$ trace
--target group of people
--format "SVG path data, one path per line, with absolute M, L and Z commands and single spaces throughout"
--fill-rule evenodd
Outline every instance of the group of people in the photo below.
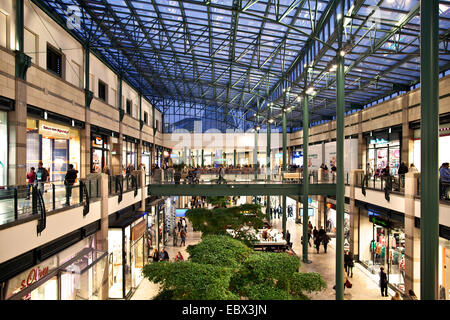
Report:
M 320 250 L 320 245 L 322 244 L 324 248 L 324 252 L 327 253 L 327 246 L 329 242 L 331 239 L 330 238 L 323 227 L 324 226 L 320 226 L 319 230 L 309 222 L 308 225 L 308 243 L 311 248 L 311 245 L 310 240 L 313 239 L 313 242 L 318 255 Z
M 187 233 L 187 225 L 186 221 L 184 217 L 181 217 L 177 224 L 174 228 L 173 233 L 173 246 L 178 246 L 178 238 L 182 239 L 181 240 L 180 246 L 185 246 L 185 244 Z
M 270 217 L 271 219 L 275 219 L 278 218 L 279 220 L 283 212 L 283 209 L 281 205 L 278 205 L 280 206 L 274 208 L 270 207 Z M 293 217 L 293 208 L 290 204 L 287 208 L 287 217 Z
M 50 173 L 49 175 L 49 170 L 44 167 L 42 161 L 39 161 L 37 170 L 32 166 L 26 176 L 28 185 L 27 188 L 26 200 L 30 199 L 31 188 L 38 188 L 38 189 L 42 195 L 45 193 L 44 184 L 49 181 Z M 68 164 L 68 169 L 64 178 L 64 182 L 66 194 L 66 198 L 65 205 L 70 206 L 70 198 L 72 195 L 72 188 L 76 181 L 78 173 L 78 170 L 75 170 L 73 164 Z
M 170 261 L 169 255 L 165 248 L 162 248 L 160 252 L 155 248 L 153 254 L 152 253 L 152 258 L 153 262 L 166 261 Z M 175 262 L 179 261 L 183 261 L 184 259 L 184 258 L 179 250 L 178 252 L 174 259 Z

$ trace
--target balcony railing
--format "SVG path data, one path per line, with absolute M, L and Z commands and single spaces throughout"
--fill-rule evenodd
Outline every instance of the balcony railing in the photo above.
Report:
M 63 181 L 56 181 L 24 185 L 8 186 L 0 190 L 0 225 L 6 224 L 30 217 L 36 214 L 41 208 L 37 208 L 40 202 L 45 213 L 51 212 L 60 209 L 70 207 L 81 204 L 88 205 L 90 199 L 100 198 L 99 189 L 99 182 L 97 178 L 89 179 L 78 179 L 74 185 L 64 185 Z
M 161 169 L 154 170 L 151 175 L 146 175 L 145 180 L 146 185 L 153 184 L 206 184 L 229 183 L 237 184 L 258 183 L 262 184 L 273 183 L 285 184 L 292 183 L 303 183 L 303 172 L 299 171 L 289 171 L 261 169 L 256 172 L 251 168 L 239 169 L 227 169 L 223 175 L 219 175 L 219 169 L 201 169 L 197 171 L 191 170 L 190 172 L 185 170 L 181 171 L 176 171 L 172 169 L 161 170 Z M 326 177 L 322 176 L 320 178 L 317 171 L 311 170 L 309 173 L 309 182 L 315 184 L 319 183 L 332 184 L 336 183 L 335 175 L 331 175 Z M 346 172 L 346 183 L 348 184 L 349 180 L 349 176 Z

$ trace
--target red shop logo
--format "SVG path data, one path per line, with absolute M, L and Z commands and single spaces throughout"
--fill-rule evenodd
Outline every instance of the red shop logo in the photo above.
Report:
M 21 285 L 21 290 L 27 287 L 33 283 L 37 281 L 41 278 L 48 274 L 48 270 L 49 270 L 48 266 L 42 269 L 40 267 L 34 268 L 36 269 L 31 269 L 28 275 L 27 279 L 22 280 Z

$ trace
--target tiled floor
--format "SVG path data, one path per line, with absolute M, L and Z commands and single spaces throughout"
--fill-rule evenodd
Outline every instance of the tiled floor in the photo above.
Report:
M 327 289 L 319 293 L 309 294 L 312 300 L 335 300 L 335 292 L 333 288 L 335 282 L 335 250 L 334 239 L 328 246 L 327 254 L 325 254 L 322 246 L 318 255 L 311 246 L 308 252 L 308 258 L 313 262 L 310 264 L 301 264 L 300 271 L 307 272 L 316 272 L 320 273 L 326 282 L 328 287 Z M 344 296 L 344 300 L 390 300 L 394 292 L 389 289 L 389 297 L 382 297 L 378 283 L 370 277 L 368 271 L 356 262 L 353 272 L 353 277 L 349 279 L 353 286 L 351 289 L 345 289 Z M 188 233 L 185 247 L 180 247 L 166 246 L 171 261 L 180 250 L 185 260 L 189 257 L 185 249 L 188 245 L 198 243 L 201 239 L 201 233 L 192 231 L 192 226 L 188 222 Z M 144 278 L 130 300 L 151 300 L 158 292 L 158 286 Z M 288 219 L 287 223 L 287 227 L 291 234 L 291 242 L 293 242 L 293 248 L 296 253 L 301 256 L 302 250 L 301 245 L 302 225 L 296 224 L 294 220 Z M 274 228 L 281 229 L 281 219 L 273 219 Z

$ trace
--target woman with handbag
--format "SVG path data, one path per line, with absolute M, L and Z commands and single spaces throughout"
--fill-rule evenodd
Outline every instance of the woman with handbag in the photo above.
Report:
M 382 296 L 387 297 L 388 295 L 388 284 L 387 275 L 384 271 L 384 268 L 382 267 L 380 267 L 380 274 L 379 272 L 380 280 L 380 285 Z

